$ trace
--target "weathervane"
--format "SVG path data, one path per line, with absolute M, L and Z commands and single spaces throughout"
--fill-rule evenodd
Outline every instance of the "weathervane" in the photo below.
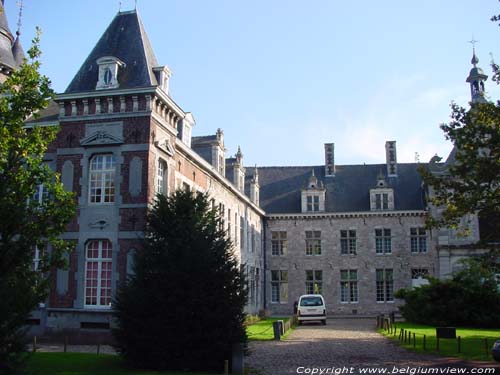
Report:
M 121 12 L 122 2 L 121 0 L 119 2 L 119 12 Z
M 471 37 L 473 38 L 469 41 L 467 42 L 470 43 L 471 43 L 473 47 L 474 52 L 475 51 L 475 47 L 476 43 L 480 42 L 479 41 L 474 39 L 474 36 Z

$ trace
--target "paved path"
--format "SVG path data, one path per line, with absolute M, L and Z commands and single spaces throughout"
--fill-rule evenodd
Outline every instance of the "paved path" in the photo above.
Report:
M 251 375 L 276 375 L 303 374 L 319 375 L 322 368 L 325 374 L 352 374 L 360 374 L 359 368 L 388 368 L 388 374 L 397 368 L 400 375 L 405 368 L 404 375 L 419 375 L 418 368 L 429 367 L 469 367 L 484 366 L 486 363 L 466 363 L 458 359 L 442 358 L 430 355 L 419 354 L 408 351 L 400 347 L 394 342 L 376 333 L 374 319 L 329 319 L 326 326 L 318 325 L 312 323 L 298 327 L 284 341 L 254 341 L 249 344 L 250 354 L 246 359 L 246 365 L 252 368 Z M 500 373 L 500 368 L 496 368 L 496 373 Z M 493 363 L 486 366 L 497 366 Z

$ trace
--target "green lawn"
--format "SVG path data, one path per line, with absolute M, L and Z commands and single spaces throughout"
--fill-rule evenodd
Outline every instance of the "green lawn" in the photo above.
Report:
M 246 327 L 248 338 L 250 341 L 257 340 L 274 340 L 273 323 L 278 320 L 288 321 L 289 320 L 288 316 L 287 318 L 274 317 L 272 318 L 267 318 L 259 321 Z M 285 333 L 284 338 L 291 332 L 291 328 L 289 331 Z
M 396 323 L 397 331 L 396 335 L 383 331 L 381 333 L 394 339 L 398 340 L 401 328 L 411 332 L 411 344 L 400 342 L 403 347 L 421 352 L 435 353 L 440 355 L 458 357 L 471 360 L 493 360 L 490 353 L 493 343 L 500 338 L 500 329 L 483 329 L 463 328 L 457 327 L 456 336 L 461 338 L 460 353 L 458 353 L 458 339 L 440 339 L 439 348 L 439 354 L 436 350 L 437 344 L 435 327 L 408 323 Z M 425 351 L 423 346 L 424 342 L 424 335 L 426 335 L 426 346 Z M 413 336 L 415 332 L 416 344 L 414 349 Z M 486 352 L 486 344 L 485 339 L 487 339 L 487 345 L 488 355 Z
M 28 363 L 28 374 L 33 375 L 124 375 L 201 375 L 203 373 L 180 372 L 163 372 L 135 370 L 126 369 L 122 360 L 119 356 L 113 355 L 101 355 L 82 353 L 40 353 L 38 352 L 33 354 Z

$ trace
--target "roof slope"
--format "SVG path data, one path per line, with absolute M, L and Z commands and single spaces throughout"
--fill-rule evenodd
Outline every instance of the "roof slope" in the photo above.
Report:
M 325 204 L 326 212 L 365 212 L 370 210 L 369 190 L 375 187 L 378 175 L 386 172 L 386 164 L 374 164 L 370 165 L 354 165 L 336 166 L 336 172 L 335 177 L 325 177 L 324 166 L 276 167 L 259 167 L 260 205 L 268 214 L 287 213 L 301 213 L 301 190 L 305 187 L 313 169 L 318 180 L 322 181 L 326 189 Z M 390 187 L 394 188 L 395 210 L 424 210 L 422 182 L 418 169 L 419 164 L 413 163 L 400 163 L 398 167 L 398 177 L 387 178 Z M 253 175 L 253 168 L 247 168 L 247 183 L 249 183 L 249 177 Z
M 125 67 L 120 70 L 118 78 L 120 89 L 122 89 L 152 86 L 157 84 L 152 68 L 158 66 L 158 63 L 142 23 L 136 11 L 130 11 L 126 12 L 119 12 L 112 21 L 91 52 L 67 88 L 65 93 L 85 92 L 94 91 L 98 80 L 98 67 L 96 61 L 99 58 L 106 56 L 112 56 L 117 58 L 125 63 Z

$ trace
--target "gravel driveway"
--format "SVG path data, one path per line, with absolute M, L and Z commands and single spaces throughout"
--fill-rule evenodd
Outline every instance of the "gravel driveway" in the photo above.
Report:
M 430 355 L 417 354 L 401 348 L 393 342 L 375 332 L 375 319 L 329 319 L 326 326 L 309 324 L 298 327 L 283 341 L 254 341 L 249 344 L 250 354 L 246 359 L 246 365 L 254 369 L 250 374 L 263 375 L 313 374 L 359 374 L 366 368 L 388 369 L 387 374 L 398 374 L 415 375 L 424 374 L 425 367 L 442 368 L 450 367 L 459 368 L 468 368 L 465 373 L 469 373 L 470 368 L 485 366 L 494 367 L 495 363 L 467 363 L 458 359 L 442 358 Z M 500 368 L 496 367 L 496 372 L 480 372 L 488 369 L 479 369 L 478 373 L 500 373 Z M 445 370 L 444 373 L 454 374 Z

